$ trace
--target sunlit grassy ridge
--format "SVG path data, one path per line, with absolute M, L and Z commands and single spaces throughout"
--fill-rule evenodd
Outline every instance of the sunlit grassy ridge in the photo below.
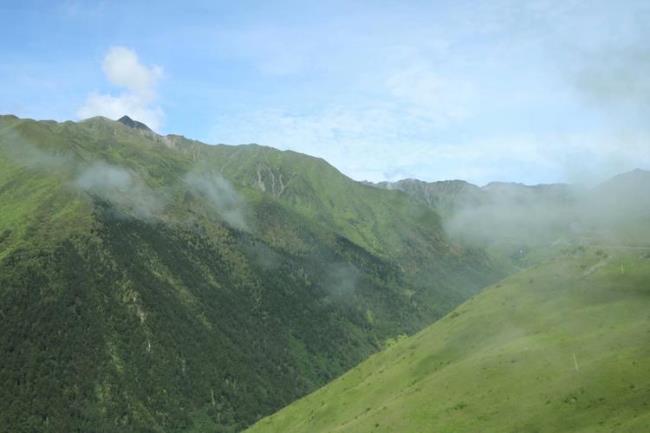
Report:
M 387 339 L 420 329 L 505 272 L 480 251 L 460 248 L 445 237 L 435 211 L 413 203 L 401 192 L 380 190 L 354 182 L 320 159 L 258 146 L 210 146 L 175 136 L 163 137 L 99 117 L 78 123 L 39 122 L 2 115 L 0 119 L 0 411 L 0 432 L 126 432 L 237 431 L 333 379 L 382 347 Z
M 514 275 L 475 296 L 438 322 L 412 337 L 402 339 L 387 350 L 377 354 L 330 384 L 256 424 L 249 433 L 417 432 L 531 432 L 650 432 L 650 255 L 648 251 L 618 249 L 610 251 L 576 249 L 547 263 Z

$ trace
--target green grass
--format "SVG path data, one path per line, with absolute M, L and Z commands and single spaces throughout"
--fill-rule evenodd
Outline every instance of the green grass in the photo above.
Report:
M 17 162 L 0 146 L 0 240 L 0 259 L 16 248 L 23 246 L 54 243 L 89 229 L 91 222 L 89 205 L 82 200 L 80 195 L 66 186 L 71 178 L 70 173 L 60 167 L 52 166 L 45 170 L 32 165 Z M 0 144 L 5 143 L 0 135 Z
M 399 341 L 383 352 L 377 354 L 330 384 L 256 424 L 247 433 L 413 432 L 470 433 L 646 432 L 650 430 L 650 335 L 650 259 L 646 253 L 614 251 L 609 252 L 577 250 L 512 276 L 487 289 L 462 305 L 441 320 L 414 336 Z

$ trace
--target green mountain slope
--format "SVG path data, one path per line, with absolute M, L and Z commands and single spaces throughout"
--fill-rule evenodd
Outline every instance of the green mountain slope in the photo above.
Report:
M 0 432 L 123 432 L 237 431 L 335 378 L 383 346 L 392 337 L 416 332 L 505 272 L 480 251 L 461 247 L 447 240 L 436 213 L 396 191 L 384 191 L 352 181 L 320 159 L 258 146 L 210 146 L 177 136 L 159 136 L 142 127 L 96 118 L 77 123 L 39 122 L 0 116 L 0 395 Z
M 403 179 L 395 182 L 381 182 L 376 184 L 377 187 L 392 190 L 398 190 L 403 191 L 416 200 L 435 209 L 443 216 L 448 216 L 460 209 L 467 206 L 475 206 L 486 202 L 485 192 L 479 187 L 465 181 L 459 180 L 454 180 L 430 182 L 421 181 L 416 179 Z
M 386 350 L 375 355 L 332 383 L 258 423 L 247 431 L 251 433 L 388 432 L 412 433 L 425 431 L 446 432 L 542 433 L 581 432 L 646 432 L 650 430 L 650 326 L 650 250 L 615 248 L 610 251 L 575 249 L 558 258 L 510 277 L 475 296 L 441 320 L 412 337 L 402 339 Z

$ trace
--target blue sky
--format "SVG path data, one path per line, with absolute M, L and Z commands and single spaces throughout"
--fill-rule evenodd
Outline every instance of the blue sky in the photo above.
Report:
M 350 177 L 375 181 L 414 177 L 426 180 L 461 178 L 480 184 L 493 180 L 526 182 L 594 181 L 625 170 L 650 167 L 650 4 L 646 1 L 515 1 L 305 1 L 163 2 L 0 1 L 0 55 L 0 112 L 35 118 L 65 120 L 100 114 L 115 118 L 124 113 L 148 123 L 161 133 L 178 133 L 210 143 L 257 143 L 323 157 Z

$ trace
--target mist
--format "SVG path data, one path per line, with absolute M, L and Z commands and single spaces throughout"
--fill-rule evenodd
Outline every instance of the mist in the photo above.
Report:
M 342 262 L 335 262 L 326 264 L 325 278 L 322 283 L 323 288 L 335 299 L 345 299 L 354 294 L 356 288 L 360 277 L 361 277 L 361 273 L 353 264 Z
M 598 50 L 585 53 L 581 56 L 574 80 L 574 84 L 585 100 L 610 114 L 626 110 L 626 113 L 647 114 L 650 110 L 650 50 L 648 46 L 650 38 L 646 36 L 644 41 L 620 47 L 604 47 Z
M 50 169 L 48 170 L 70 167 L 74 164 L 74 159 L 72 155 L 62 152 L 56 153 L 43 150 L 29 142 L 20 134 L 11 128 L 0 131 L 0 144 L 6 155 L 12 162 L 20 166 L 30 169 Z
M 515 184 L 489 184 L 479 190 L 478 198 L 470 202 L 459 197 L 456 201 L 457 205 L 450 210 L 443 219 L 444 228 L 451 238 L 477 247 L 496 247 L 515 255 L 525 255 L 529 248 L 559 246 L 580 243 L 604 245 L 635 244 L 650 243 L 650 234 L 647 229 L 650 225 L 650 171 L 636 170 L 615 177 L 595 187 L 589 188 L 565 184 L 530 186 Z
M 262 269 L 266 271 L 276 270 L 282 264 L 282 256 L 265 244 L 261 242 L 253 242 L 250 244 L 245 244 L 244 247 L 247 254 L 250 260 Z
M 579 109 L 590 116 L 593 131 L 575 155 L 562 161 L 568 177 L 572 182 L 593 183 L 635 168 L 650 170 L 650 125 L 647 121 L 650 115 L 650 32 L 647 25 L 630 28 L 631 35 L 586 48 L 569 50 L 561 60 L 564 76 Z
M 61 175 L 69 188 L 110 203 L 121 211 L 132 217 L 146 220 L 160 218 L 168 206 L 172 204 L 174 185 L 149 186 L 145 176 L 128 167 L 101 160 L 84 161 L 71 152 L 57 152 L 34 145 L 20 133 L 12 128 L 8 128 L 0 132 L 0 142 L 4 154 L 13 163 L 28 169 L 48 173 L 54 170 L 62 170 Z M 224 222 L 235 229 L 251 232 L 251 223 L 246 219 L 247 207 L 245 201 L 229 181 L 218 173 L 194 168 L 181 179 L 180 186 L 199 196 L 203 197 Z
M 237 192 L 229 181 L 217 173 L 211 172 L 200 172 L 195 170 L 190 172 L 185 176 L 184 181 L 192 191 L 207 199 L 210 204 L 213 208 L 225 222 L 234 228 L 245 231 L 251 231 L 250 226 L 246 219 L 245 214 L 246 207 L 243 199 Z
M 473 200 L 463 200 L 462 195 L 452 198 L 452 205 L 441 210 L 446 231 L 453 239 L 479 246 L 497 246 L 519 254 L 527 248 L 580 242 L 609 245 L 650 243 L 650 144 L 650 53 L 650 32 L 647 27 L 636 22 L 617 37 L 599 44 L 573 45 L 555 53 L 567 84 L 580 109 L 589 114 L 595 130 L 581 138 L 578 134 L 575 144 L 570 140 L 565 144 L 551 142 L 544 146 L 549 149 L 574 149 L 563 158 L 549 158 L 564 171 L 571 184 L 532 186 L 493 183 L 482 187 Z
M 91 195 L 99 197 L 128 212 L 135 217 L 149 219 L 160 215 L 165 207 L 165 201 L 159 191 L 155 191 L 151 188 L 134 172 L 126 168 L 100 161 L 83 168 L 81 172 L 75 179 L 73 183 L 75 187 Z

